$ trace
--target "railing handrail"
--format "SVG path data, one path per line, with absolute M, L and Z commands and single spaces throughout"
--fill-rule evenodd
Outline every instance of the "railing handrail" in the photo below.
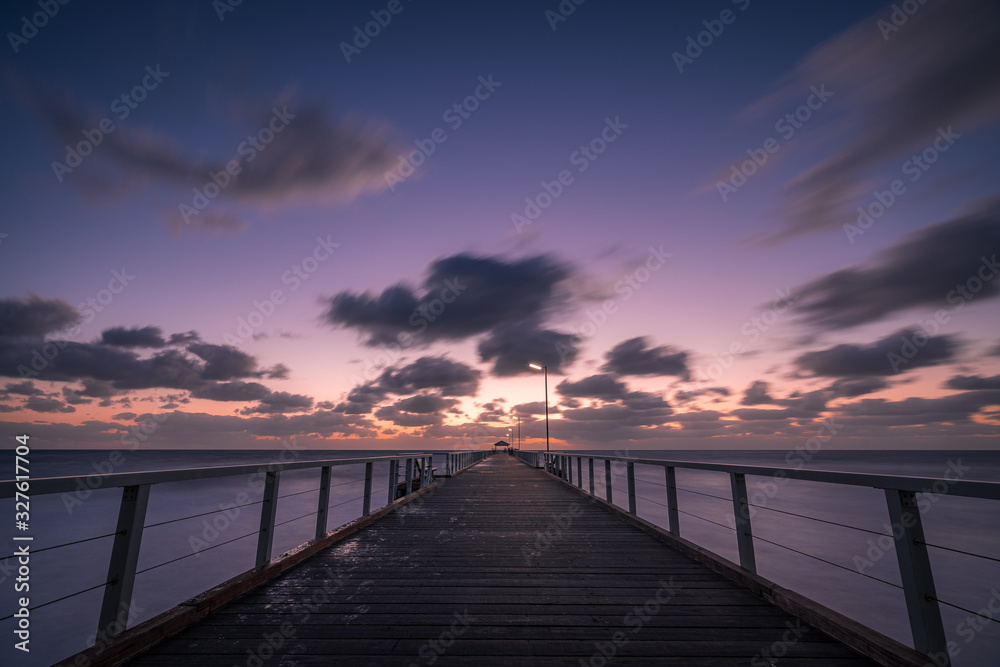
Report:
M 960 479 L 970 468 L 961 464 L 961 459 L 948 461 L 949 470 L 940 478 L 817 470 L 794 467 L 764 466 L 637 458 L 582 451 L 529 451 L 517 454 L 524 460 L 586 493 L 584 489 L 583 459 L 588 459 L 589 494 L 595 496 L 594 460 L 604 460 L 606 502 L 611 504 L 613 497 L 611 461 L 626 463 L 628 514 L 638 518 L 635 464 L 657 466 L 663 468 L 669 524 L 668 533 L 681 537 L 675 469 L 692 469 L 725 473 L 730 476 L 733 528 L 736 534 L 740 566 L 753 573 L 757 572 L 752 525 L 753 496 L 748 493 L 746 476 L 781 478 L 880 489 L 884 492 L 891 528 L 889 537 L 894 545 L 915 649 L 933 658 L 934 664 L 944 667 L 950 665 L 948 642 L 941 616 L 940 604 L 946 603 L 937 597 L 928 547 L 938 546 L 926 542 L 921 516 L 922 511 L 916 493 L 1000 500 L 1000 482 Z M 573 458 L 577 459 L 576 485 L 573 478 Z M 768 540 L 763 540 L 780 547 L 784 545 Z
M 368 462 L 388 461 L 433 456 L 433 452 L 414 452 L 403 455 L 340 459 L 331 459 L 287 462 L 277 461 L 263 463 L 147 471 L 36 478 L 30 478 L 31 495 L 43 495 L 76 491 L 80 482 L 86 485 L 88 480 L 99 480 L 99 488 L 112 488 L 183 481 L 312 468 L 364 464 Z M 14 498 L 17 480 L 0 480 L 0 498 Z
M 584 451 L 559 451 L 551 450 L 548 454 L 626 462 L 667 467 L 694 469 L 759 476 L 774 476 L 779 473 L 790 479 L 905 491 L 917 493 L 921 492 L 995 500 L 1000 500 L 1000 482 L 911 476 L 808 469 L 804 468 L 714 463 L 614 456 Z M 543 455 L 547 453 L 543 450 L 524 450 L 522 451 Z M 935 488 L 935 483 L 942 483 L 944 489 Z

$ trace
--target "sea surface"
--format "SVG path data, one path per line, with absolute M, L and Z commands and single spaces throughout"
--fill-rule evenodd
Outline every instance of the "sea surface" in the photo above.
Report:
M 885 534 L 891 531 L 884 492 L 874 488 L 748 476 L 758 573 L 908 644 L 909 628 L 895 553 Z M 15 618 L 0 620 L 0 665 L 47 665 L 86 648 L 94 639 L 121 494 L 120 488 L 98 488 L 77 493 L 31 497 L 31 652 L 15 650 Z M 151 490 L 133 599 L 134 623 L 145 620 L 253 566 L 263 482 L 260 474 L 153 485 Z M 1000 666 L 1000 624 L 960 610 L 1000 610 L 1000 505 L 995 501 L 945 496 L 930 491 L 919 496 L 938 598 L 956 606 L 941 606 L 955 667 Z M 936 478 L 954 478 L 1000 482 L 1000 452 L 976 451 L 620 451 L 574 451 L 586 456 L 617 455 L 649 459 L 743 464 Z M 251 464 L 264 466 L 282 460 L 350 459 L 401 454 L 397 451 L 124 451 L 120 460 L 109 451 L 31 451 L 31 477 L 71 477 L 89 474 Z M 738 563 L 728 474 L 677 468 L 681 535 Z M 273 553 L 280 554 L 314 535 L 319 476 L 317 469 L 285 472 L 281 475 Z M 364 464 L 333 466 L 328 528 L 332 529 L 361 515 Z M 662 526 L 667 526 L 663 466 L 636 465 L 638 515 Z M 16 560 L 0 559 L 0 618 L 16 612 Z M 376 463 L 372 508 L 387 502 L 387 462 Z M 612 495 L 614 504 L 627 507 L 625 465 L 613 464 Z M 3 556 L 13 552 L 14 500 L 0 500 L 0 516 L 8 517 Z M 603 460 L 595 460 L 595 493 L 605 498 Z M 7 451 L 11 463 L 2 465 L 0 478 L 12 479 L 13 451 Z M 583 460 L 584 481 L 589 488 L 588 460 Z

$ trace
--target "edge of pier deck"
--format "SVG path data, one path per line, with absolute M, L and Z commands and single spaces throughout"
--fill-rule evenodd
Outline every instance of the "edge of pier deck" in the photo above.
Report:
M 799 619 L 864 657 L 888 667 L 925 667 L 929 661 L 927 656 L 801 595 L 780 586 L 687 540 L 674 535 L 556 476 L 539 470 L 544 480 L 560 482 L 598 508 L 606 511 L 625 523 L 639 529 L 683 555 L 699 563 L 780 610 Z M 323 537 L 310 541 L 252 570 L 243 573 L 105 642 L 100 643 L 62 661 L 58 665 L 119 665 L 146 652 L 222 607 L 251 592 L 310 558 L 438 488 L 441 482 L 434 483 L 341 527 Z M 521 460 L 510 457 L 528 468 L 539 469 Z

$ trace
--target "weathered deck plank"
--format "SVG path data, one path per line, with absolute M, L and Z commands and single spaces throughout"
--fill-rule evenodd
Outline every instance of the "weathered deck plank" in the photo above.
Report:
M 782 667 L 858 667 L 875 664 L 596 505 L 508 456 L 496 456 L 453 478 L 418 502 L 400 509 L 219 610 L 129 663 L 140 666 L 185 665 L 307 666 L 312 665 L 595 665 L 604 664 L 600 652 L 614 650 L 614 665 L 745 666 L 780 644 Z

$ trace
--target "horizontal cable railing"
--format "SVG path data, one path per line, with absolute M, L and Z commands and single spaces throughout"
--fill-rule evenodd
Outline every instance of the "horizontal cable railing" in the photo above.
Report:
M 980 613 L 940 598 L 936 594 L 928 549 L 938 549 L 993 562 L 1000 562 L 1000 558 L 952 547 L 930 543 L 925 540 L 917 494 L 932 494 L 1000 501 L 1000 482 L 979 481 L 956 478 L 931 478 L 762 466 L 667 460 L 561 452 L 527 451 L 511 452 L 534 467 L 539 468 L 596 497 L 595 468 L 603 470 L 604 499 L 609 503 L 614 502 L 614 480 L 624 481 L 628 514 L 637 515 L 637 499 L 668 509 L 668 533 L 680 536 L 680 514 L 735 532 L 740 566 L 756 574 L 755 543 L 764 543 L 904 591 L 914 648 L 928 655 L 949 656 L 939 604 L 987 618 Z M 748 476 L 765 477 L 881 489 L 884 493 L 893 532 L 884 532 L 751 502 L 745 481 Z M 895 548 L 901 584 L 874 576 L 834 561 L 753 533 L 751 517 L 761 510 L 890 539 Z M 731 496 L 677 486 L 676 469 L 726 473 L 730 478 Z M 678 492 L 727 503 L 729 525 L 678 506 Z M 660 484 L 635 476 L 635 465 L 663 469 L 664 479 Z M 636 492 L 636 482 L 665 491 L 664 501 Z M 613 470 L 612 462 L 616 462 L 623 471 Z M 588 476 L 589 490 L 584 483 L 584 474 Z
M 29 607 L 28 611 L 34 611 L 104 587 L 104 594 L 98 623 L 97 642 L 103 641 L 124 631 L 129 618 L 135 577 L 227 545 L 257 536 L 255 568 L 270 561 L 275 528 L 311 517 L 316 517 L 315 539 L 328 535 L 327 519 L 331 510 L 362 501 L 361 517 L 372 514 L 372 496 L 385 498 L 384 506 L 430 485 L 439 469 L 434 467 L 435 457 L 443 458 L 447 475 L 454 475 L 488 456 L 492 450 L 430 453 L 414 453 L 364 458 L 285 462 L 62 477 L 30 479 L 30 497 L 76 492 L 80 489 L 122 489 L 116 531 L 31 550 L 33 554 L 114 537 L 106 581 Z M 254 505 L 261 505 L 259 525 L 254 530 L 141 569 L 136 569 L 143 531 L 201 517 L 225 513 Z M 152 485 L 236 477 L 244 475 L 257 476 L 263 480 L 263 495 L 261 499 L 146 524 L 145 520 Z M 296 470 L 320 470 L 320 486 L 283 494 L 277 493 L 282 473 Z M 317 492 L 319 496 L 316 510 L 276 522 L 278 500 Z M 363 477 L 331 484 L 331 470 L 338 467 L 363 465 Z M 363 485 L 363 492 L 346 500 L 331 498 L 331 489 Z M 17 481 L 0 481 L 0 498 L 13 498 L 19 490 Z M 373 490 L 375 463 L 388 463 L 384 484 Z M 16 558 L 17 554 L 0 557 L 0 561 Z M 13 618 L 12 614 L 0 619 L 4 621 Z

